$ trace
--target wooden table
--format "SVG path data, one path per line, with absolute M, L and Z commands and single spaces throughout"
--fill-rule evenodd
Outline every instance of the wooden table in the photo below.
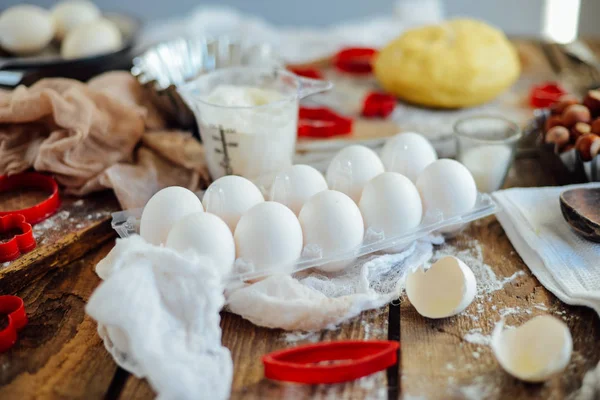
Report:
M 437 250 L 444 252 L 472 251 L 479 247 L 482 260 L 500 278 L 514 276 L 502 288 L 477 299 L 462 315 L 442 320 L 427 320 L 420 316 L 405 297 L 383 309 L 366 312 L 335 330 L 306 335 L 259 328 L 237 316 L 227 313 L 222 314 L 223 342 L 232 352 L 235 371 L 231 397 L 236 399 L 301 398 L 362 399 L 429 398 L 459 399 L 500 398 L 561 399 L 579 389 L 584 373 L 600 361 L 600 327 L 598 315 L 588 308 L 566 306 L 540 285 L 515 251 L 495 217 L 489 217 L 471 225 L 465 232 Z M 9 286 L 0 283 L 0 293 L 15 293 L 24 298 L 31 321 L 21 333 L 19 342 L 11 351 L 0 355 L 0 399 L 106 398 L 135 399 L 153 398 L 154 394 L 147 382 L 136 378 L 115 365 L 96 333 L 96 323 L 83 313 L 86 302 L 99 281 L 93 270 L 94 266 L 113 246 L 112 236 L 104 231 L 107 221 L 103 219 L 97 222 L 104 234 L 83 236 L 89 244 L 93 237 L 93 246 L 83 247 L 87 254 L 58 268 L 41 264 L 34 283 L 19 281 Z M 396 367 L 347 384 L 310 386 L 276 383 L 263 378 L 260 356 L 271 351 L 307 342 L 352 338 L 402 340 L 401 360 Z M 470 338 L 468 334 L 489 335 L 496 321 L 506 314 L 508 324 L 517 325 L 541 313 L 561 317 L 568 325 L 573 336 L 574 350 L 571 362 L 564 373 L 543 384 L 535 385 L 519 382 L 505 373 L 495 360 L 489 347 Z M 507 186 L 538 186 L 555 184 L 554 178 L 543 171 L 537 158 L 517 159 L 509 174 Z M 517 41 L 541 79 L 552 78 L 555 73 L 548 61 L 548 52 L 532 41 Z M 73 246 L 79 246 L 75 237 Z M 80 256 L 83 251 L 72 253 Z

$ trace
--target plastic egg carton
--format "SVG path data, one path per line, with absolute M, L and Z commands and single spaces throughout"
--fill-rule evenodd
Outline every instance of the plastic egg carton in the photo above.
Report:
M 342 262 L 379 252 L 383 252 L 387 249 L 396 249 L 404 247 L 432 233 L 442 232 L 445 237 L 452 236 L 461 231 L 469 222 L 489 216 L 499 211 L 499 207 L 488 194 L 478 193 L 475 206 L 468 212 L 445 219 L 443 214 L 434 210 L 425 214 L 420 225 L 411 231 L 401 235 L 386 238 L 383 233 L 368 228 L 365 234 L 363 244 L 347 252 L 331 254 L 325 257 L 321 249 L 314 245 L 308 245 L 304 247 L 301 256 L 291 270 L 286 272 L 293 273 L 335 262 Z M 112 213 L 112 227 L 122 239 L 139 233 L 140 220 L 143 208 Z M 230 280 L 246 281 L 263 277 L 275 272 L 281 273 L 283 271 L 256 270 L 252 264 L 238 258 L 235 263 Z

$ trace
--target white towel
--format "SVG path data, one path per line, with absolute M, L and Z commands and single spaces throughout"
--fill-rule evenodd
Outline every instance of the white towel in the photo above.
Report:
M 497 217 L 514 247 L 540 283 L 565 303 L 572 305 L 581 305 L 593 308 L 600 316 L 600 245 L 586 240 L 576 234 L 562 216 L 559 198 L 562 192 L 570 189 L 584 187 L 600 187 L 599 182 L 590 184 L 540 188 L 515 188 L 496 192 L 492 195 L 502 208 Z

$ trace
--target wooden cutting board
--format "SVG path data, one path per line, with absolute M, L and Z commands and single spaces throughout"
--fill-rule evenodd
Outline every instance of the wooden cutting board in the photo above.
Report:
M 32 251 L 11 262 L 0 263 L 0 294 L 8 294 L 13 293 L 21 289 L 31 282 L 43 276 L 47 271 L 67 265 L 116 235 L 110 225 L 111 213 L 120 209 L 119 205 L 112 192 L 108 191 L 94 194 L 84 198 L 63 197 L 59 210 L 49 218 L 33 226 L 33 230 L 38 246 Z M 5 211 L 29 207 L 43 200 L 46 194 L 30 190 L 25 190 L 4 193 L 0 193 L 0 211 Z M 0 242 L 8 240 L 14 232 L 0 235 Z

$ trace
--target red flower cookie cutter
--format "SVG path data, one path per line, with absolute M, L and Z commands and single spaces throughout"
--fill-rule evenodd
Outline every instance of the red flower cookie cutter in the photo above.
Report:
M 352 131 L 353 119 L 342 116 L 325 107 L 310 108 L 301 106 L 299 110 L 298 137 L 327 138 L 329 137 L 348 134 Z
M 396 105 L 396 99 L 393 95 L 385 94 L 386 93 L 369 92 L 365 98 L 363 102 L 363 106 L 361 114 L 366 117 L 376 117 L 385 118 L 389 116 L 394 110 Z
M 0 330 L 0 353 L 6 351 L 12 347 L 17 341 L 17 332 L 24 328 L 28 322 L 28 319 L 26 314 L 23 300 L 20 297 L 11 295 L 2 295 L 0 298 L 0 314 L 7 314 L 8 322 L 8 326 L 2 330 Z
M 0 263 L 14 260 L 22 254 L 26 253 L 32 250 L 36 247 L 36 241 L 34 237 L 31 225 L 25 221 L 25 217 L 21 214 L 9 214 L 4 216 L 0 215 L 0 233 L 9 231 L 13 229 L 19 229 L 22 233 L 13 236 L 10 240 L 4 242 L 0 242 Z
M 333 65 L 339 70 L 348 73 L 361 75 L 372 73 L 372 62 L 378 51 L 372 48 L 360 48 L 347 48 L 340 51 L 333 57 Z
M 275 380 L 311 384 L 327 384 L 345 382 L 369 375 L 394 365 L 398 358 L 399 342 L 393 341 L 375 341 L 347 340 L 349 341 L 337 341 L 312 344 L 274 352 L 262 357 L 266 377 Z M 328 361 L 339 361 L 327 364 Z
M 549 107 L 556 102 L 559 101 L 560 97 L 567 93 L 565 89 L 556 82 L 547 82 L 542 84 L 533 86 L 530 91 L 529 98 L 529 102 L 531 107 L 538 108 L 545 108 Z
M 60 200 L 58 190 L 58 185 L 52 177 L 42 174 L 34 172 L 29 172 L 8 176 L 0 176 L 0 192 L 8 191 L 23 188 L 38 188 L 50 192 L 50 196 L 41 202 L 31 207 L 18 210 L 0 211 L 0 216 L 4 216 L 10 214 L 20 214 L 24 216 L 26 221 L 30 224 L 35 224 L 47 218 L 56 212 L 60 205 Z

